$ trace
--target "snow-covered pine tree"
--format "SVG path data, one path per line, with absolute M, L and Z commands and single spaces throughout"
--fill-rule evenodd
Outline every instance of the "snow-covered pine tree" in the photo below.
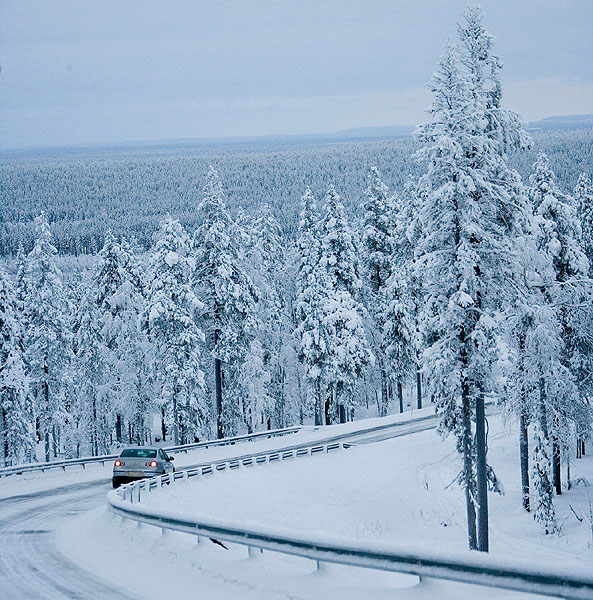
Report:
M 144 443 L 149 429 L 145 420 L 149 417 L 152 392 L 149 359 L 151 355 L 148 339 L 143 331 L 138 329 L 138 319 L 145 307 L 145 286 L 138 261 L 128 242 L 124 238 L 120 244 L 109 231 L 105 239 L 104 247 L 99 253 L 92 284 L 99 313 L 102 341 L 108 353 L 109 370 L 108 379 L 110 402 L 114 414 L 116 440 Z
M 344 208 L 334 188 L 331 184 L 325 197 L 321 215 L 319 265 L 324 273 L 320 280 L 322 292 L 323 326 L 329 355 L 327 364 L 325 414 L 327 424 L 334 420 L 345 421 L 347 412 L 352 408 L 354 387 L 364 368 L 369 364 L 374 364 L 374 358 L 369 348 L 363 323 L 365 310 L 359 300 L 362 293 L 362 283 L 358 274 L 358 260 L 352 233 L 346 218 Z
M 168 216 L 162 224 L 159 238 L 150 253 L 149 266 L 152 281 L 149 288 L 146 308 L 140 317 L 140 323 L 154 345 L 154 358 L 153 367 L 160 391 L 159 398 L 165 409 L 167 418 L 172 427 L 175 444 L 192 442 L 198 434 L 208 434 L 210 422 L 210 412 L 206 402 L 204 375 L 199 361 L 205 336 L 196 324 L 195 314 L 204 308 L 195 295 L 192 286 L 192 276 L 195 266 L 190 239 L 178 221 Z
M 385 352 L 389 366 L 390 378 L 397 388 L 400 413 L 403 412 L 403 385 L 415 365 L 417 374 L 416 380 L 417 390 L 418 408 L 422 408 L 419 358 L 420 354 L 421 342 L 417 324 L 419 308 L 421 301 L 421 286 L 417 271 L 414 266 L 414 249 L 419 239 L 417 221 L 419 205 L 416 184 L 410 180 L 406 183 L 404 196 L 393 195 L 395 220 L 392 235 L 392 253 L 390 258 L 392 265 L 392 272 L 385 285 L 384 296 L 383 334 L 385 342 Z
M 97 300 L 97 290 L 92 277 L 87 273 L 83 283 L 85 292 L 78 306 L 76 317 L 74 346 L 76 371 L 80 376 L 79 392 L 76 396 L 76 405 L 72 407 L 73 423 L 78 431 L 78 435 L 74 435 L 72 441 L 77 444 L 77 455 L 89 453 L 94 456 L 108 453 L 114 424 L 114 412 L 110 402 L 111 365 L 109 359 L 109 352 L 103 336 L 103 324 Z
M 546 389 L 542 390 L 542 403 L 548 407 L 547 427 L 542 430 L 550 433 L 552 445 L 553 481 L 557 494 L 561 494 L 561 474 L 560 470 L 562 447 L 567 448 L 571 437 L 571 430 L 574 424 L 585 433 L 590 429 L 591 415 L 585 397 L 586 390 L 575 385 L 576 381 L 585 380 L 592 363 L 592 350 L 589 338 L 591 314 L 590 305 L 590 290 L 584 285 L 589 269 L 589 263 L 580 246 L 581 230 L 572 199 L 559 190 L 545 153 L 539 152 L 530 181 L 529 195 L 534 212 L 539 221 L 538 249 L 548 256 L 552 266 L 552 276 L 545 281 L 543 292 L 548 304 L 556 307 L 555 313 L 561 333 L 562 346 L 559 359 L 567 374 L 563 380 L 566 384 L 562 390 L 555 390 L 551 396 Z
M 251 343 L 251 348 L 256 351 L 256 355 L 248 359 L 257 362 L 260 349 L 262 353 L 263 367 L 268 376 L 266 397 L 270 403 L 261 402 L 260 406 L 266 406 L 268 411 L 264 423 L 270 420 L 274 427 L 286 427 L 287 412 L 286 399 L 286 372 L 288 356 L 285 348 L 290 342 L 287 338 L 290 334 L 289 316 L 287 312 L 287 301 L 282 285 L 285 279 L 286 262 L 281 229 L 271 211 L 269 205 L 265 204 L 253 222 L 250 231 L 251 244 L 249 254 L 249 258 L 252 268 L 252 279 L 258 291 L 257 312 L 257 337 L 259 345 Z
M 380 403 L 378 409 L 379 416 L 386 416 L 390 401 L 390 383 L 388 375 L 391 370 L 386 354 L 385 323 L 386 285 L 392 274 L 393 236 L 395 224 L 395 212 L 394 199 L 390 196 L 377 168 L 372 166 L 367 177 L 368 185 L 365 191 L 365 198 L 361 206 L 363 217 L 361 241 L 362 267 L 367 309 L 370 317 L 369 334 L 375 354 L 381 385 Z M 394 321 L 389 323 L 395 325 Z
M 430 110 L 431 120 L 417 130 L 416 135 L 423 146 L 417 155 L 427 163 L 427 172 L 418 183 L 426 198 L 419 214 L 424 234 L 417 248 L 417 268 L 422 272 L 426 295 L 422 326 L 428 347 L 424 356 L 425 370 L 431 373 L 430 388 L 442 416 L 441 431 L 455 433 L 463 460 L 460 481 L 466 491 L 469 547 L 488 551 L 487 502 L 487 481 L 497 487 L 496 479 L 486 463 L 484 397 L 493 390 L 496 383 L 490 375 L 498 357 L 497 346 L 498 326 L 495 317 L 501 304 L 508 299 L 509 292 L 506 283 L 513 270 L 513 240 L 520 211 L 516 200 L 520 193 L 519 176 L 506 166 L 498 135 L 489 130 L 492 121 L 489 117 L 490 103 L 483 78 L 470 56 L 471 46 L 462 49 L 462 61 L 456 48 L 448 46 L 433 82 L 434 101 Z M 480 527 L 476 530 L 476 503 L 480 510 Z M 471 421 L 475 421 L 475 445 Z
M 23 329 L 14 289 L 1 267 L 0 269 L 0 462 L 4 466 L 30 461 L 34 458 L 35 438 L 34 416 L 28 393 L 29 384 L 25 369 L 22 343 Z
M 298 340 L 298 348 L 299 360 L 305 365 L 305 376 L 307 383 L 307 396 L 311 398 L 314 409 L 315 425 L 324 424 L 324 396 L 325 376 L 327 369 L 329 349 L 325 338 L 323 324 L 323 305 L 325 289 L 325 270 L 320 267 L 320 243 L 318 226 L 319 218 L 315 197 L 308 187 L 302 197 L 297 248 L 299 259 L 297 278 L 297 291 L 295 304 L 296 336 Z
M 258 339 L 253 338 L 247 352 L 247 359 L 240 365 L 239 370 L 238 382 L 240 409 L 242 418 L 247 427 L 247 432 L 250 433 L 265 428 L 273 407 L 273 400 L 269 392 L 271 379 L 269 371 L 266 369 L 264 348 Z
M 237 373 L 245 359 L 255 328 L 254 318 L 257 295 L 252 281 L 244 267 L 240 245 L 242 234 L 228 214 L 224 205 L 222 185 L 215 169 L 210 166 L 207 182 L 203 189 L 203 199 L 198 209 L 201 223 L 193 237 L 195 260 L 194 279 L 196 294 L 203 306 L 198 323 L 206 335 L 208 349 L 214 363 L 214 379 L 216 428 L 218 438 L 225 436 L 225 420 L 227 433 L 233 432 L 237 425 L 234 421 L 234 414 L 239 415 L 239 407 L 235 398 L 223 394 L 225 385 L 237 380 Z M 234 369 L 235 373 L 224 374 L 223 363 L 226 369 Z M 223 412 L 228 414 L 227 420 Z
M 577 184 L 574 191 L 574 196 L 576 204 L 577 215 L 580 221 L 582 234 L 581 241 L 582 249 L 587 257 L 589 262 L 590 268 L 593 263 L 593 185 L 587 174 L 581 173 Z
M 25 353 L 27 369 L 40 438 L 44 440 L 45 460 L 49 461 L 52 455 L 56 457 L 60 443 L 60 428 L 65 418 L 64 393 L 72 358 L 70 320 L 71 310 L 64 291 L 61 273 L 55 263 L 56 250 L 51 241 L 51 235 L 47 217 L 43 213 L 35 219 L 36 237 L 35 245 L 25 260 L 24 287 L 26 294 L 23 299 L 23 307 L 26 330 L 23 342 Z

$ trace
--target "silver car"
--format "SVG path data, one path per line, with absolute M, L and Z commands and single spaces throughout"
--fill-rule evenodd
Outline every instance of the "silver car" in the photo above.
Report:
M 116 488 L 125 483 L 135 480 L 164 474 L 170 472 L 176 472 L 171 462 L 174 458 L 168 456 L 163 448 L 151 447 L 130 447 L 123 450 L 115 462 L 113 469 L 112 486 Z

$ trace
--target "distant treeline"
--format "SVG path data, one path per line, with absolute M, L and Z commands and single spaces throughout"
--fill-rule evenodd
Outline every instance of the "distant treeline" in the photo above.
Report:
M 44 210 L 54 233 L 54 244 L 61 255 L 95 254 L 103 247 L 106 232 L 110 229 L 117 236 L 134 237 L 139 247 L 150 248 L 163 217 L 169 213 L 192 232 L 199 225 L 197 211 L 202 183 L 210 163 L 218 170 L 224 182 L 229 211 L 235 215 L 240 207 L 252 214 L 267 202 L 290 238 L 296 229 L 299 200 L 305 187 L 315 181 L 313 192 L 321 195 L 332 181 L 351 216 L 357 215 L 369 167 L 378 167 L 390 189 L 401 189 L 410 175 L 420 175 L 419 167 L 411 157 L 417 145 L 411 138 L 390 141 L 344 144 L 281 152 L 234 154 L 214 156 L 187 148 L 187 154 L 169 156 L 141 154 L 137 157 L 98 158 L 82 157 L 13 160 L 0 164 L 0 255 L 15 255 L 20 245 L 26 253 L 33 247 L 34 235 L 33 219 Z M 561 188 L 573 189 L 581 172 L 593 170 L 593 130 L 576 130 L 535 133 L 533 150 L 510 157 L 509 163 L 526 179 L 538 151 L 547 152 Z

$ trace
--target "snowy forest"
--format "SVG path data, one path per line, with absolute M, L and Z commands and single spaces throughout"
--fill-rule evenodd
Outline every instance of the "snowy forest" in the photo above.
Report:
M 593 260 L 593 131 L 527 134 L 521 117 L 501 107 L 500 63 L 478 8 L 469 8 L 460 24 L 456 43 L 446 47 L 431 85 L 433 99 L 426 122 L 417 127 L 413 140 L 348 145 L 264 155 L 213 157 L 151 157 L 88 161 L 6 161 L 0 167 L 1 198 L 0 249 L 4 259 L 0 274 L 0 465 L 106 453 L 123 443 L 152 443 L 158 421 L 160 438 L 178 443 L 306 423 L 321 425 L 345 422 L 360 414 L 383 415 L 431 404 L 441 416 L 440 433 L 456 437 L 462 465 L 458 480 L 467 497 L 469 547 L 487 549 L 478 513 L 487 506 L 486 491 L 502 489 L 486 458 L 485 409 L 493 402 L 520 424 L 520 457 L 524 506 L 549 534 L 557 530 L 552 496 L 561 489 L 562 466 L 581 456 L 590 437 L 592 417 L 593 309 L 590 265 Z

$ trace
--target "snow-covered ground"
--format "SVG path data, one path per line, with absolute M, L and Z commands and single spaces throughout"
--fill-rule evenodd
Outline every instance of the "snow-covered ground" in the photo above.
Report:
M 194 515 L 198 514 L 244 523 L 252 522 L 302 532 L 320 531 L 349 538 L 386 541 L 418 548 L 461 550 L 467 548 L 463 494 L 453 481 L 460 467 L 453 440 L 441 441 L 432 430 L 404 437 L 321 456 L 241 469 L 182 483 L 154 492 L 142 502 Z M 169 589 L 171 597 L 180 597 L 185 585 L 206 586 L 206 597 L 229 598 L 237 597 L 360 598 L 370 593 L 373 598 L 393 597 L 393 587 L 409 586 L 415 578 L 329 566 L 323 576 L 315 573 L 311 562 L 267 553 L 257 559 L 246 560 L 246 549 L 234 547 L 227 551 L 206 542 L 196 549 L 195 538 L 181 534 L 170 534 L 163 540 L 157 528 L 139 527 L 108 514 L 103 508 L 71 521 L 57 536 L 60 550 L 87 569 L 130 586 L 130 567 L 134 575 L 133 589 L 144 597 L 157 597 Z M 562 530 L 559 536 L 545 536 L 539 526 L 521 509 L 517 432 L 498 417 L 490 417 L 489 460 L 505 486 L 505 496 L 490 495 L 492 555 L 588 569 L 593 555 L 593 541 L 586 517 L 591 490 L 584 482 L 593 482 L 593 457 L 589 456 L 572 464 L 572 478 L 582 482 L 555 500 Z M 477 590 L 468 586 L 438 583 L 438 597 L 511 597 L 508 592 Z M 424 584 L 407 589 L 405 597 L 437 597 Z M 570 507 L 586 518 L 580 524 Z M 163 572 L 171 575 L 162 583 Z

